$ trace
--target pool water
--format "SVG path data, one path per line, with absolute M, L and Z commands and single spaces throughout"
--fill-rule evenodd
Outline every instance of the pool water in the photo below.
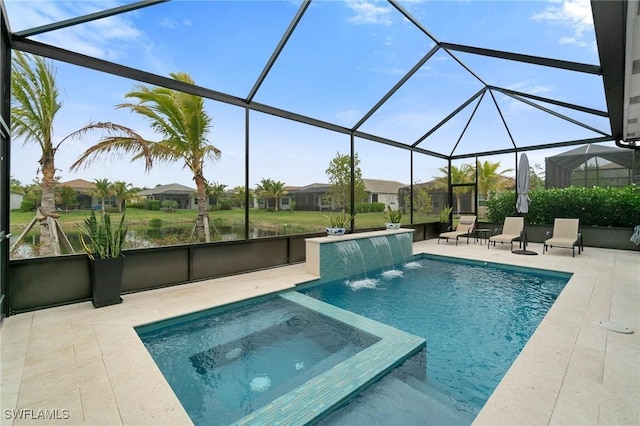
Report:
M 292 390 L 314 377 L 347 359 L 380 339 L 280 297 L 273 297 L 229 309 L 214 309 L 136 328 L 138 334 L 195 425 L 230 424 Z
M 438 398 L 459 412 L 469 414 L 463 418 L 472 419 L 478 413 L 539 324 L 570 278 L 570 274 L 478 262 L 464 261 L 446 257 L 425 255 L 410 264 L 386 271 L 380 270 L 361 276 L 300 289 L 302 293 L 426 339 L 427 345 L 427 388 L 422 388 L 422 392 L 438 394 Z M 368 404 L 357 399 L 352 410 L 357 411 L 357 404 Z M 392 403 L 399 409 L 402 400 Z M 367 421 L 355 416 L 351 421 Z M 420 384 L 412 383 L 414 388 L 420 388 Z

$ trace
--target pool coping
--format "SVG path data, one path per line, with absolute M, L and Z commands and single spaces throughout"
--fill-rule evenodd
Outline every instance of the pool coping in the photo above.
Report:
M 235 425 L 296 424 L 307 424 L 330 414 L 345 401 L 350 399 L 411 357 L 426 348 L 426 340 L 419 337 L 318 300 L 295 291 L 289 291 L 278 295 L 281 297 L 379 338 L 379 341 L 300 386 L 234 423 Z

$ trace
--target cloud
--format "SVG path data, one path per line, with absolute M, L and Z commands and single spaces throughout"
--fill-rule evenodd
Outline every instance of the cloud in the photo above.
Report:
M 350 9 L 355 12 L 355 15 L 348 19 L 349 22 L 356 24 L 373 24 L 390 25 L 392 22 L 391 15 L 392 11 L 389 7 L 379 6 L 371 2 L 363 1 L 350 1 L 346 3 Z
M 559 5 L 553 5 L 548 7 L 543 11 L 532 16 L 533 21 L 541 21 L 561 25 L 566 27 L 574 33 L 570 36 L 564 36 L 559 39 L 559 44 L 574 44 L 581 47 L 585 47 L 591 45 L 585 40 L 585 36 L 593 27 L 593 20 L 589 0 L 562 0 Z
M 374 67 L 372 70 L 374 73 L 386 75 L 390 75 L 403 76 L 408 72 L 404 69 L 395 67 Z
M 192 22 L 188 19 L 184 19 L 180 22 L 170 17 L 164 17 L 159 21 L 159 25 L 162 27 L 170 29 L 176 29 L 182 26 L 188 27 L 192 25 Z
M 506 87 L 508 89 L 525 93 L 534 95 L 543 96 L 548 95 L 556 90 L 553 86 L 547 85 L 536 84 L 530 81 L 523 81 L 521 82 L 515 83 Z
M 339 111 L 335 114 L 339 122 L 345 122 L 350 124 L 354 124 L 362 118 L 363 114 L 360 110 L 356 109 L 349 109 L 347 110 Z
M 67 49 L 99 58 L 113 61 L 122 56 L 127 47 L 143 38 L 143 33 L 134 24 L 131 17 L 135 13 L 129 13 L 105 18 L 58 30 L 47 32 L 33 37 L 37 40 Z M 8 13 L 10 15 L 12 30 L 19 31 L 88 14 L 118 6 L 118 2 L 105 1 L 101 2 L 23 2 L 10 2 Z
M 556 90 L 554 86 L 538 84 L 532 81 L 523 81 L 508 86 L 505 88 L 524 93 L 554 99 Z M 506 107 L 511 113 L 516 114 L 526 113 L 530 111 L 532 107 L 525 103 L 510 97 L 504 96 L 503 101 L 499 102 Z
M 163 27 L 171 29 L 175 29 L 179 27 L 179 23 L 175 20 L 172 18 L 168 17 L 164 17 L 159 23 L 160 26 Z

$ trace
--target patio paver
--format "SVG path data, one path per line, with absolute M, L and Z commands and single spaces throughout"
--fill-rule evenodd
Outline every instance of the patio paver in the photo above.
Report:
M 126 295 L 122 304 L 96 309 L 88 302 L 22 314 L 7 318 L 0 330 L 1 360 L 0 382 L 2 425 L 42 424 L 175 425 L 192 423 L 133 329 L 135 326 L 272 292 L 293 288 L 295 284 L 313 279 L 301 264 L 234 276 Z M 541 254 L 537 256 L 520 256 L 510 253 L 508 246 L 488 249 L 480 244 L 436 244 L 435 240 L 414 243 L 414 252 L 436 254 L 570 272 L 575 274 L 476 419 L 474 425 L 519 424 L 587 424 L 591 425 L 640 424 L 640 315 L 640 252 L 619 251 L 587 247 L 584 253 L 572 259 L 570 251 L 558 250 L 542 255 L 542 244 L 530 244 L 529 248 Z M 5 410 L 17 410 L 35 415 L 42 409 L 58 415 L 59 419 L 47 422 L 40 419 L 10 419 Z M 634 334 L 620 334 L 595 326 L 595 320 L 620 321 L 634 330 Z

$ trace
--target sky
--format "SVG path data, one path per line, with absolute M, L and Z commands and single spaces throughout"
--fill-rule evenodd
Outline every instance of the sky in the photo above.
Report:
M 35 36 L 35 40 L 164 76 L 172 72 L 187 72 L 198 85 L 245 99 L 300 6 L 300 1 L 182 1 L 178 0 Z M 262 85 L 258 89 L 254 101 L 352 128 L 433 47 L 435 42 L 385 1 L 313 1 Z M 441 50 L 430 59 L 358 129 L 411 145 L 486 84 L 606 110 L 602 78 L 455 52 L 455 58 Z M 437 41 L 467 45 L 599 65 L 589 0 L 517 1 L 411 1 L 399 1 Z M 568 122 L 500 93 L 471 104 L 418 146 L 441 154 L 463 154 L 511 147 L 511 137 L 519 147 L 601 136 L 595 132 Z M 249 173 L 251 187 L 266 177 L 295 187 L 328 180 L 325 172 L 336 153 L 349 154 L 349 136 L 251 111 Z M 124 95 L 136 88 L 137 82 L 53 61 L 63 105 L 54 123 L 55 143 L 91 122 L 109 121 L 131 127 L 150 140 L 158 140 L 145 119 L 116 106 L 127 101 Z M 69 168 L 82 152 L 100 139 L 97 133 L 82 140 L 64 141 L 56 155 L 57 174 L 63 182 L 74 179 L 124 181 L 140 188 L 172 183 L 195 187 L 191 174 L 178 163 L 158 164 L 147 174 L 141 162 L 131 163 L 130 158 L 104 158 L 88 167 L 72 173 Z M 206 179 L 232 187 L 244 184 L 245 150 L 244 109 L 206 99 L 205 108 L 214 121 L 207 141 L 222 151 L 220 159 L 205 166 Z M 5 0 L 11 31 L 20 31 L 127 3 L 109 0 L 73 2 L 40 0 Z M 409 152 L 357 138 L 355 142 L 363 177 L 410 183 Z M 11 176 L 25 184 L 32 182 L 38 172 L 39 146 L 14 139 L 12 146 Z M 414 181 L 430 181 L 446 163 L 442 160 L 417 154 L 414 158 Z M 609 134 L 608 120 L 549 105 L 541 105 Z M 544 158 L 572 148 L 529 152 L 529 163 L 544 165 Z M 501 162 L 502 169 L 515 169 L 515 154 L 481 159 Z M 507 133 L 495 103 L 510 128 Z M 459 62 L 475 72 L 475 78 Z

